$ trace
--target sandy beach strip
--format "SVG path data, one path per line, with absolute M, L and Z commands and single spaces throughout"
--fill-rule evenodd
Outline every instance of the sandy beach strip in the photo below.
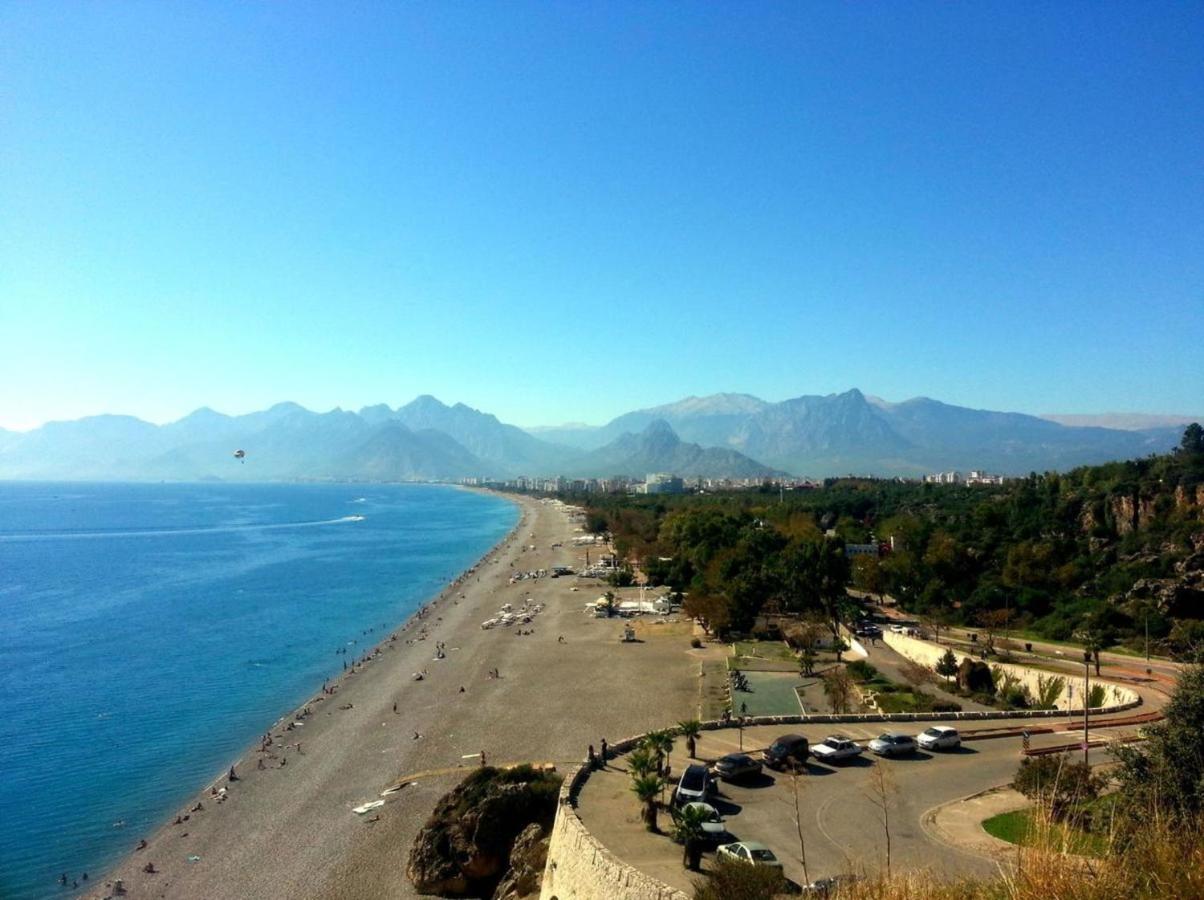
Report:
M 111 872 L 92 882 L 92 897 L 109 897 L 118 878 L 131 898 L 415 898 L 403 871 L 411 842 L 437 800 L 486 754 L 487 763 L 551 762 L 563 767 L 584 757 L 587 744 L 620 737 L 696 714 L 698 698 L 698 658 L 690 648 L 688 623 L 640 626 L 643 643 L 620 644 L 618 621 L 588 617 L 581 610 L 605 588 L 597 581 L 566 578 L 510 581 L 513 572 L 583 564 L 585 551 L 570 544 L 576 530 L 561 507 L 521 496 L 521 518 L 513 531 L 475 566 L 373 650 L 369 659 L 333 683 L 334 694 L 314 693 L 307 716 L 285 716 L 271 728 L 271 746 L 253 746 L 234 763 L 239 780 L 230 783 L 222 772 Z M 507 602 L 518 608 L 528 597 L 545 608 L 529 625 L 484 630 L 480 626 Z M 384 804 L 360 815 L 353 808 L 381 800 Z M 382 798 L 382 792 L 399 783 L 406 786 Z

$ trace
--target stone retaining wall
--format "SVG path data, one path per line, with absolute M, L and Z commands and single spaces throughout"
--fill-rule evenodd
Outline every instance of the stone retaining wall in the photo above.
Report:
M 1022 665 L 988 661 L 992 668 L 998 667 L 1027 687 L 1035 699 L 1039 694 L 1039 680 L 1060 677 L 1065 678 L 1065 686 L 1054 703 L 1055 711 L 1081 710 L 1085 702 L 1086 678 L 1062 673 L 1040 671 Z M 937 661 L 950 648 L 902 634 L 886 631 L 882 639 L 891 649 L 910 660 L 933 670 Z M 1103 685 L 1105 689 L 1104 706 L 1091 708 L 1093 713 L 1114 712 L 1140 705 L 1140 696 L 1132 689 L 1105 680 L 1091 677 L 1091 686 Z M 965 658 L 975 659 L 972 655 L 953 650 L 959 663 Z

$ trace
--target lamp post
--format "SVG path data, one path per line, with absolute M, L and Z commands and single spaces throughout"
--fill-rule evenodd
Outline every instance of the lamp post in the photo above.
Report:
M 1090 651 L 1084 651 L 1085 679 L 1083 696 L 1084 710 L 1084 736 L 1083 741 L 1084 763 L 1089 765 L 1089 734 L 1090 668 L 1092 659 L 1092 655 Z

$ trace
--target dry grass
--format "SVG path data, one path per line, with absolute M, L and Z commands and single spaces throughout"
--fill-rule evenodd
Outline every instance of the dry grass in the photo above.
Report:
M 1070 853 L 1065 829 L 1059 828 L 1046 817 L 1038 817 L 1031 845 L 1018 849 L 1015 866 L 1003 871 L 997 880 L 972 879 L 949 882 L 927 872 L 865 879 L 843 887 L 835 896 L 839 900 L 1123 900 L 1191 900 L 1204 897 L 1204 828 L 1182 829 L 1157 820 L 1149 821 L 1125 843 L 1113 829 L 1109 852 L 1101 859 L 1090 859 Z

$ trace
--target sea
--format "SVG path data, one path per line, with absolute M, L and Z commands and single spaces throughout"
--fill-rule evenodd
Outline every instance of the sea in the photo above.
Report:
M 0 899 L 17 900 L 70 896 L 58 881 L 66 873 L 69 885 L 87 872 L 93 881 L 171 815 L 278 719 L 340 673 L 343 662 L 380 641 L 502 538 L 518 519 L 518 507 L 502 498 L 436 485 L 270 484 L 118 484 L 0 483 Z

